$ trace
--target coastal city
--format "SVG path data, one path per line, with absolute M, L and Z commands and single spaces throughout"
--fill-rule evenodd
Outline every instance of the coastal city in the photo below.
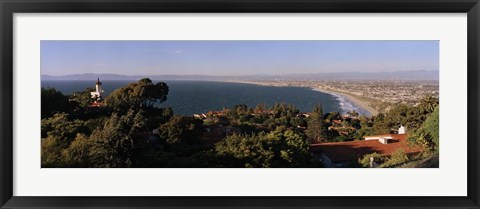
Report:
M 440 99 L 439 84 L 439 41 L 396 41 L 270 40 L 128 41 L 62 41 L 48 40 L 41 42 L 41 168 L 313 168 L 439 168 L 440 135 L 439 126 Z
M 302 81 L 282 80 L 264 80 L 260 81 L 244 80 L 226 80 L 226 82 L 234 82 L 270 86 L 276 86 L 281 87 L 287 86 L 306 87 L 318 90 L 326 93 L 339 94 L 347 98 L 358 106 L 368 111 L 373 115 L 387 111 L 392 107 L 388 104 L 397 104 L 401 103 L 415 106 L 419 105 L 422 98 L 428 95 L 439 98 L 439 82 L 435 80 L 415 81 L 391 80 L 362 80 L 358 81 L 354 80 L 344 80 L 332 81 L 334 80 L 323 81 L 301 80 Z
M 171 143 L 179 145 L 168 140 L 188 140 L 179 144 L 189 147 L 215 147 L 220 155 L 213 158 L 219 158 L 223 152 L 238 152 L 232 150 L 226 151 L 251 140 L 248 136 L 261 137 L 264 133 L 293 135 L 308 142 L 302 148 L 311 158 L 311 162 L 302 162 L 302 164 L 317 167 L 374 167 L 405 166 L 412 160 L 414 167 L 419 165 L 431 167 L 436 165 L 435 160 L 423 157 L 425 148 L 414 144 L 407 133 L 412 130 L 421 130 L 423 124 L 418 120 L 425 120 L 424 113 L 438 112 L 438 101 L 434 95 L 438 88 L 433 82 L 399 82 L 389 86 L 386 82 L 356 82 L 344 81 L 340 82 L 294 81 L 223 81 L 229 83 L 242 83 L 250 85 L 285 87 L 306 87 L 329 94 L 344 96 L 355 105 L 370 112 L 371 116 L 362 115 L 353 110 L 342 113 L 338 112 L 323 112 L 322 106 L 316 106 L 312 111 L 302 112 L 294 106 L 286 103 L 278 103 L 270 107 L 262 104 L 252 107 L 241 104 L 219 110 L 212 109 L 207 112 L 193 114 L 192 116 L 166 116 L 170 122 L 162 124 L 158 127 L 152 126 L 151 131 L 146 130 L 136 137 L 144 138 L 144 143 L 150 144 L 158 151 L 163 152 L 173 148 Z M 141 86 L 144 96 L 161 93 L 157 98 L 163 98 L 167 93 L 168 85 L 162 82 L 155 84 L 149 79 L 145 78 L 116 90 L 109 95 L 105 95 L 102 82 L 97 77 L 94 88 L 89 88 L 84 92 L 68 96 L 70 105 L 85 103 L 85 113 L 94 118 L 112 111 L 129 113 L 133 108 L 124 109 L 129 105 L 125 99 L 134 96 Z M 149 107 L 142 111 L 159 111 L 160 115 L 171 114 L 169 109 L 158 109 L 150 102 L 140 103 Z M 219 166 L 235 167 L 239 166 L 270 167 L 266 165 L 249 163 L 241 165 L 227 161 Z M 372 107 L 371 100 L 390 107 L 381 111 Z M 362 94 L 355 89 L 372 89 L 369 94 Z M 54 114 L 51 120 L 56 121 L 65 116 Z M 42 120 L 43 126 L 50 126 L 48 120 Z M 408 102 L 402 102 L 392 99 L 399 97 Z M 415 95 L 407 95 L 407 91 L 416 91 Z M 231 139 L 239 140 L 233 144 L 228 144 Z M 382 97 L 365 96 L 367 95 L 386 95 Z M 435 98 L 431 101 L 425 101 L 425 98 Z M 198 140 L 193 144 L 186 141 Z M 252 148 L 247 146 L 245 152 Z M 401 93 L 395 93 L 398 88 Z M 407 118 L 401 115 L 407 113 Z

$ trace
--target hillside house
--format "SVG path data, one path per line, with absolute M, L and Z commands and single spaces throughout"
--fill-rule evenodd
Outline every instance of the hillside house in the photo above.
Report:
M 388 156 L 394 153 L 399 149 L 403 149 L 407 155 L 414 155 L 423 151 L 419 148 L 410 146 L 406 139 L 407 135 L 404 131 L 403 134 L 391 134 L 380 135 L 364 136 L 365 140 L 342 142 L 325 143 L 317 144 L 312 144 L 309 151 L 319 158 L 325 167 L 348 167 L 351 163 L 356 161 L 362 156 L 373 153 L 377 153 Z M 400 133 L 401 130 L 397 131 Z M 399 128 L 402 129 L 403 126 Z
M 421 149 L 412 147 L 407 144 L 406 138 L 406 134 L 392 134 L 388 135 L 379 135 L 377 140 L 370 139 L 366 140 L 343 142 L 326 143 L 318 144 L 312 144 L 310 147 L 310 151 L 319 157 L 325 167 L 346 167 L 353 162 L 357 161 L 362 156 L 376 152 L 387 156 L 392 154 L 400 148 L 404 150 L 407 155 L 412 155 L 420 153 Z

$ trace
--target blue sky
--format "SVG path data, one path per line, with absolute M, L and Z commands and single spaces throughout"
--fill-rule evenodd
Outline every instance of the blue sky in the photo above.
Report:
M 41 41 L 41 73 L 51 75 L 64 75 L 86 73 L 109 73 L 127 75 L 241 75 L 264 74 L 317 73 L 324 72 L 381 72 L 423 70 L 439 70 L 439 41 L 433 41 Z

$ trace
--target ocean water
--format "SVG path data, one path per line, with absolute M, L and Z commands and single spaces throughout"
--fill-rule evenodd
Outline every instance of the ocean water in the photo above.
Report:
M 369 114 L 343 97 L 316 91 L 309 88 L 299 87 L 285 87 L 263 86 L 251 84 L 234 83 L 207 81 L 176 81 L 164 81 L 169 87 L 169 93 L 167 97 L 167 101 L 157 105 L 163 107 L 172 107 L 175 114 L 180 115 L 191 115 L 195 113 L 204 113 L 213 110 L 220 110 L 225 107 L 230 108 L 237 104 L 245 104 L 249 107 L 254 108 L 257 104 L 264 103 L 270 107 L 276 103 L 284 102 L 295 105 L 302 112 L 310 112 L 316 104 L 322 104 L 325 112 L 337 111 L 343 113 L 351 110 L 355 110 L 361 114 Z M 95 81 L 42 81 L 42 87 L 51 87 L 60 91 L 65 94 L 70 94 L 78 91 L 82 91 L 88 87 L 95 87 Z M 114 90 L 134 81 L 110 81 L 106 80 L 101 82 L 106 96 Z

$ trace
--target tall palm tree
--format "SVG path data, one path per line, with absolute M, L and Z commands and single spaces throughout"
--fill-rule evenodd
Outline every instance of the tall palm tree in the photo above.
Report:
M 421 100 L 419 107 L 424 111 L 429 112 L 427 113 L 433 112 L 435 108 L 439 105 L 439 100 L 438 98 L 431 95 L 425 95 Z

